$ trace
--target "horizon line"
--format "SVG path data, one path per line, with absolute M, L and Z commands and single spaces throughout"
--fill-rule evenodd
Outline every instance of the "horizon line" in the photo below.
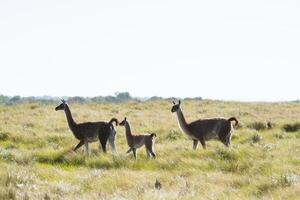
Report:
M 218 101 L 231 102 L 252 103 L 285 103 L 300 102 L 300 99 L 280 100 L 246 100 L 226 99 L 222 99 L 206 98 L 201 96 L 197 96 L 191 97 L 192 96 L 180 97 L 172 96 L 166 97 L 154 95 L 155 96 L 131 96 L 130 92 L 115 92 L 114 95 L 97 95 L 93 96 L 73 95 L 65 95 L 61 96 L 55 95 L 46 95 L 48 94 L 40 95 L 11 95 L 1 94 L 0 92 L 0 96 L 3 96 L 11 98 L 18 96 L 22 98 L 31 98 L 29 97 L 38 98 L 35 100 L 43 100 L 43 96 L 45 101 L 47 98 L 44 97 L 46 97 L 53 99 L 70 98 L 78 97 L 87 98 L 103 97 L 107 97 L 111 96 L 116 97 L 118 93 L 128 93 L 132 99 L 132 100 L 136 99 L 137 100 L 146 101 L 154 97 L 161 98 L 163 99 L 161 100 L 176 99 L 184 100 L 187 99 L 195 100 L 208 101 Z

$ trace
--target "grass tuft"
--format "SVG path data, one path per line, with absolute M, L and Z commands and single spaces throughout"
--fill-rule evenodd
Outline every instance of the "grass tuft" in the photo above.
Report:
M 65 163 L 66 159 L 65 158 L 66 151 L 49 151 L 45 152 L 40 152 L 38 153 L 34 156 L 35 160 L 41 163 L 54 164 L 56 164 Z
M 265 123 L 261 122 L 255 122 L 248 124 L 248 126 L 247 127 L 251 129 L 253 129 L 257 131 L 261 131 L 267 129 L 267 125 Z
M 170 141 L 174 141 L 179 139 L 182 138 L 182 133 L 178 131 L 172 130 L 166 135 L 166 137 L 165 138 Z
M 0 141 L 6 141 L 9 137 L 9 133 L 4 132 L 0 132 Z
M 297 184 L 298 182 L 298 177 L 296 174 L 290 173 L 284 173 L 279 176 L 275 177 L 272 177 L 271 180 L 258 185 L 256 193 L 258 196 L 262 196 L 264 194 L 268 192 L 271 192 L 279 188 L 283 188 L 290 187 Z
M 6 161 L 14 161 L 14 155 L 9 151 L 5 149 L 2 149 L 0 146 L 0 159 Z
M 254 134 L 251 138 L 252 143 L 257 143 L 261 141 L 263 139 L 261 135 L 260 137 L 260 135 L 256 133 L 257 134 Z
M 298 182 L 298 176 L 296 174 L 292 173 L 285 173 L 283 174 L 282 174 L 274 180 L 274 184 L 275 184 L 281 187 L 289 187 L 293 185 L 296 185 Z

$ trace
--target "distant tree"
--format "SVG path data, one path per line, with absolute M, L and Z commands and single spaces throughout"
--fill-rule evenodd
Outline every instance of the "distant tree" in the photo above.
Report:
M 102 96 L 95 96 L 97 97 L 93 97 L 89 100 L 91 100 L 91 102 L 96 103 L 101 103 L 105 102 L 105 98 Z
M 154 96 L 150 98 L 133 98 L 130 94 L 129 92 L 118 92 L 113 96 L 96 96 L 91 98 L 89 97 L 74 96 L 72 97 L 64 96 L 60 98 L 62 98 L 68 100 L 68 102 L 73 103 L 78 103 L 82 104 L 87 103 L 121 103 L 129 101 L 153 101 L 157 100 L 176 101 L 180 99 L 175 97 L 165 98 L 157 96 Z M 0 104 L 13 105 L 23 103 L 32 103 L 51 104 L 56 103 L 59 99 L 58 97 L 46 96 L 37 96 L 25 97 L 17 96 L 9 97 L 4 95 L 0 95 Z M 183 100 L 202 100 L 202 97 L 196 97 L 194 98 L 186 98 Z M 297 101 L 293 101 L 298 103 L 300 102 L 298 99 Z
M 68 98 L 68 102 L 73 103 L 77 103 L 81 104 L 89 102 L 88 101 L 88 99 L 83 97 L 77 96 L 73 96 L 75 97 L 70 97 Z
M 22 98 L 19 96 L 15 96 L 11 98 L 10 98 L 8 102 L 7 103 L 7 104 L 12 105 L 19 103 L 23 102 L 22 101 Z
M 37 102 L 37 99 L 35 97 L 31 96 L 29 97 L 22 98 L 21 102 L 23 103 L 24 102 L 30 103 Z
M 0 95 L 0 104 L 4 104 L 8 102 L 9 101 L 9 97 L 2 95 Z
M 152 101 L 163 100 L 163 98 L 158 96 L 154 96 L 150 98 L 149 97 L 148 101 Z
M 116 97 L 112 96 L 108 96 L 104 97 L 104 102 L 111 103 L 116 103 L 117 101 Z
M 180 99 L 181 98 L 172 97 L 168 97 L 170 98 L 166 98 L 165 100 L 171 102 L 172 101 L 176 101 Z
M 124 102 L 128 101 L 132 99 L 129 93 L 127 92 L 122 92 L 120 93 L 116 93 L 116 100 L 119 102 Z
M 203 100 L 202 97 L 198 97 L 190 98 L 188 97 L 183 100 L 196 100 L 200 101 Z

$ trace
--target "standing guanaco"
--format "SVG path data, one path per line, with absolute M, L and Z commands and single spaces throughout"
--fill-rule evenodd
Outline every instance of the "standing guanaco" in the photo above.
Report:
M 107 153 L 106 152 L 106 144 L 108 139 L 112 140 L 111 143 L 114 143 L 114 138 L 110 137 L 110 135 L 114 133 L 114 128 L 112 123 L 115 122 L 117 126 L 118 125 L 118 121 L 116 118 L 112 118 L 108 123 L 103 121 L 97 122 L 91 122 L 81 123 L 77 124 L 74 120 L 71 113 L 70 109 L 66 102 L 62 99 L 62 103 L 54 109 L 57 111 L 60 110 L 64 110 L 67 120 L 69 127 L 76 139 L 80 141 L 77 145 L 73 150 L 75 151 L 83 145 L 85 145 L 85 151 L 87 156 L 89 154 L 88 143 L 95 142 L 99 140 L 102 147 L 103 152 Z M 115 148 L 115 145 L 113 145 L 112 148 Z
M 156 137 L 156 134 L 154 133 L 149 134 L 145 135 L 132 135 L 130 126 L 128 121 L 127 120 L 126 116 L 125 119 L 118 125 L 126 127 L 125 128 L 125 130 L 127 143 L 130 148 L 127 152 L 128 153 L 130 153 L 132 150 L 135 159 L 137 159 L 136 150 L 144 145 L 145 145 L 147 156 L 147 158 L 150 158 L 152 156 L 154 158 L 156 157 L 155 153 L 154 153 L 152 148 L 154 143 L 154 137 Z
M 235 121 L 235 125 L 239 124 L 238 123 L 238 120 L 234 117 L 228 118 L 230 119 L 220 118 L 200 119 L 190 123 L 187 123 L 180 107 L 181 103 L 180 99 L 177 105 L 173 100 L 173 106 L 171 110 L 172 113 L 176 112 L 177 114 L 179 125 L 182 130 L 189 138 L 193 140 L 193 148 L 196 149 L 198 144 L 199 140 L 205 150 L 206 146 L 205 141 L 216 138 L 220 140 L 222 143 L 228 147 L 230 145 L 233 128 L 231 121 Z

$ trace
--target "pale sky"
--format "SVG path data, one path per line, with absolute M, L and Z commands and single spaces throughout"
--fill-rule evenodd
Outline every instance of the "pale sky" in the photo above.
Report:
M 130 92 L 131 96 L 194 97 L 199 96 L 212 99 L 250 101 L 279 101 L 300 99 L 300 1 L 277 0 L 227 1 L 221 0 L 209 1 L 141 0 L 77 1 L 73 0 L 67 1 L 59 0 L 44 1 L 0 0 L 0 94 L 8 95 L 35 96 L 45 95 L 60 96 L 87 96 L 112 95 L 116 92 Z

